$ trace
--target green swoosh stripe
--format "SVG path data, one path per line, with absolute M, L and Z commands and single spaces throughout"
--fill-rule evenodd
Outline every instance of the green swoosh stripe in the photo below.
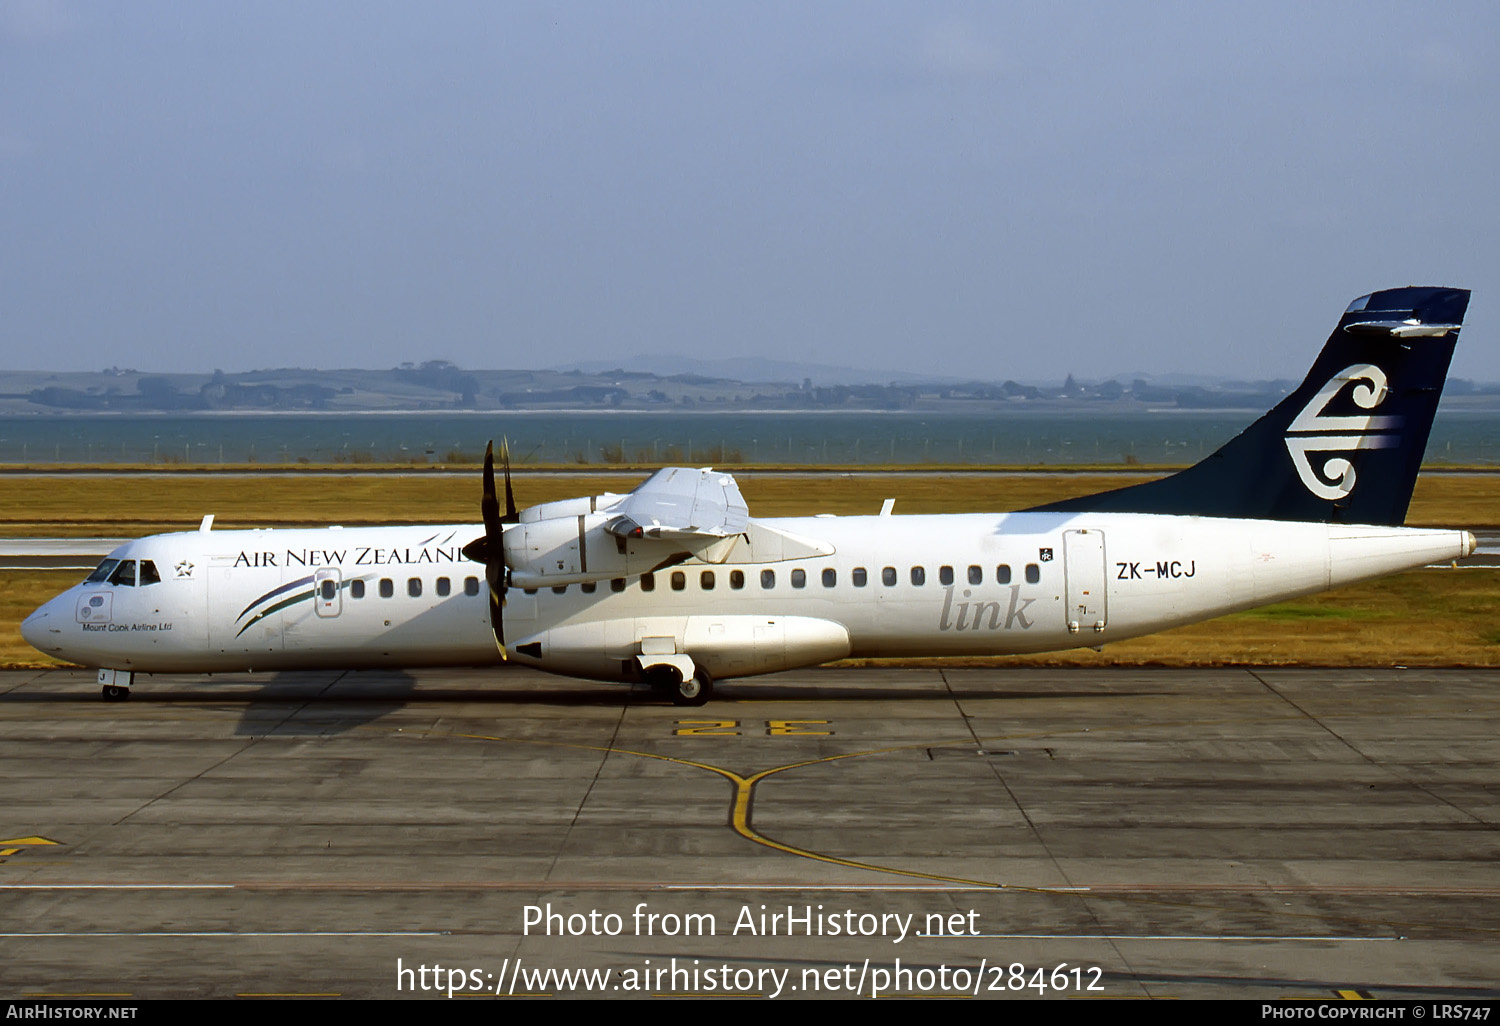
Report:
M 315 591 L 311 590 L 289 597 L 264 609 L 246 622 L 237 633 L 236 637 L 240 636 L 251 626 L 262 619 L 297 603 L 313 598 Z

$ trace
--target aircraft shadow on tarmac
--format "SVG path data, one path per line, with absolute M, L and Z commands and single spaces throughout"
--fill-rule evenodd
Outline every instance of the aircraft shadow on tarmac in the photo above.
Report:
M 410 704 L 620 708 L 625 705 L 673 707 L 669 697 L 644 685 L 594 684 L 561 678 L 521 689 L 500 684 L 469 687 L 419 686 L 417 677 L 407 671 L 281 672 L 260 681 L 237 681 L 232 678 L 177 678 L 164 675 L 146 678 L 129 699 L 130 705 L 205 706 L 241 709 L 236 736 L 328 736 L 368 725 Z M 714 705 L 733 705 L 736 700 L 837 703 L 893 701 L 950 704 L 955 701 L 1106 700 L 1171 695 L 1174 691 L 1157 688 L 1121 689 L 1011 689 L 836 685 L 816 683 L 750 683 L 720 687 Z M 0 696 L 0 703 L 98 702 L 94 693 L 48 691 L 41 687 L 16 689 Z

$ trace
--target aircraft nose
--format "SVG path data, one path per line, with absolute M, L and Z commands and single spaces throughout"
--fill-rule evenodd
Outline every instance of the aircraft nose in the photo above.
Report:
M 48 601 L 25 618 L 20 625 L 20 632 L 24 640 L 34 648 L 50 655 L 59 655 L 64 641 L 63 631 L 71 618 L 65 615 L 68 611 L 64 600 L 69 596 L 65 594 Z
M 20 626 L 20 631 L 24 640 L 34 648 L 42 650 L 47 623 L 51 615 L 46 604 L 33 612 L 23 620 Z

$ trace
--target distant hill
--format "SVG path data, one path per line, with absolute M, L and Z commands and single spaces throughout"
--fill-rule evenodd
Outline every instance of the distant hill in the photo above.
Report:
M 635 356 L 621 363 L 594 361 L 562 365 L 558 370 L 597 374 L 615 368 L 667 377 L 686 374 L 743 382 L 771 382 L 800 384 L 805 381 L 824 386 L 882 384 L 957 383 L 960 379 L 925 376 L 900 371 L 865 368 L 861 369 L 807 362 L 773 360 L 759 357 L 739 357 L 715 359 L 702 359 L 679 355 L 660 354 Z
M 672 357 L 641 357 L 621 366 L 534 370 L 469 370 L 438 359 L 383 370 L 287 368 L 206 374 L 174 374 L 113 367 L 96 372 L 0 372 L 0 413 L 212 412 L 217 411 L 656 410 L 753 411 L 840 410 L 1022 411 L 1033 407 L 1135 410 L 1165 408 L 1266 410 L 1294 387 L 1292 381 L 1180 381 L 1168 376 L 1088 381 L 1069 377 L 1062 383 L 960 381 L 900 375 L 888 380 L 878 374 L 816 364 L 745 360 L 686 361 Z M 1500 409 L 1500 386 L 1450 380 L 1444 399 L 1445 408 Z

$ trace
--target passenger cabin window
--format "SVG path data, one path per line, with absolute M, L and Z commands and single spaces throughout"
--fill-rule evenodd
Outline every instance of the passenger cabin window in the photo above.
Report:
M 897 582 L 897 572 L 895 568 L 889 566 L 882 569 L 882 582 L 886 587 L 894 586 Z
M 954 577 L 953 567 L 944 565 L 939 568 L 939 583 L 944 586 L 953 585 Z
M 715 575 L 713 571 L 709 570 L 701 571 L 700 580 L 701 588 L 706 591 L 713 590 L 715 586 Z
M 338 588 L 336 581 L 330 578 L 326 578 L 320 582 L 319 588 L 321 599 L 325 601 L 331 601 L 336 597 Z
M 449 578 L 445 577 L 439 577 L 436 582 L 436 592 L 438 596 L 443 597 L 449 596 L 451 592 L 451 582 Z
M 420 597 L 423 591 L 421 579 L 413 577 L 408 579 L 407 590 L 409 596 L 415 598 Z
M 125 560 L 120 562 L 109 578 L 109 583 L 116 585 L 129 586 L 134 586 L 136 582 L 136 562 L 132 560 Z
M 393 597 L 394 591 L 394 587 L 392 579 L 384 578 L 379 581 L 379 593 L 381 598 L 389 598 Z
M 101 562 L 97 568 L 86 577 L 86 583 L 100 583 L 108 580 L 111 574 L 118 564 L 118 560 L 107 558 Z
M 677 591 L 681 591 L 685 589 L 685 574 L 680 571 L 674 571 L 671 575 L 670 581 L 672 590 Z
M 835 587 L 837 582 L 837 573 L 835 569 L 830 568 L 826 568 L 822 571 L 821 578 L 824 587 L 829 588 Z
M 356 579 L 350 582 L 349 591 L 351 598 L 356 599 L 362 599 L 365 595 L 365 581 Z
M 1040 580 L 1040 570 L 1038 564 L 1027 564 L 1025 570 L 1025 578 L 1028 584 L 1037 584 Z
M 979 585 L 983 583 L 983 568 L 977 565 L 972 565 L 968 567 L 967 576 L 968 582 L 972 585 Z
M 464 587 L 465 595 L 472 596 L 477 596 L 480 592 L 479 581 L 477 577 L 471 576 L 465 578 Z M 361 595 L 363 590 L 361 587 Z
M 555 594 L 561 595 L 566 593 L 567 589 L 567 585 L 562 585 L 558 586 L 552 586 L 551 591 Z
M 775 587 L 775 574 L 774 570 L 766 569 L 761 572 L 760 578 L 762 589 L 770 589 Z
M 925 584 L 925 568 L 918 566 L 913 566 L 910 571 L 910 578 L 912 586 L 920 586 Z
M 738 590 L 743 589 L 745 582 L 745 576 L 743 571 L 739 570 L 733 570 L 730 574 L 730 585 L 731 589 Z
M 581 591 L 586 594 L 594 594 L 597 588 L 597 582 L 590 581 L 581 583 Z
M 790 580 L 792 587 L 797 588 L 804 588 L 806 584 L 806 570 L 798 568 L 791 571 Z
M 647 592 L 654 591 L 655 585 L 654 574 L 650 573 L 646 573 L 641 576 L 640 583 L 642 591 Z
M 861 566 L 852 570 L 851 577 L 853 585 L 861 588 L 867 585 L 867 570 Z
M 615 578 L 610 580 L 610 587 L 612 592 L 624 592 L 626 585 L 626 581 L 622 578 Z
M 161 579 L 153 561 L 149 560 L 142 560 L 139 564 L 139 582 L 142 587 L 150 584 L 159 583 Z
M 1011 569 L 1008 564 L 997 565 L 996 572 L 996 579 L 998 584 L 1005 585 L 1010 583 L 1011 579 Z

